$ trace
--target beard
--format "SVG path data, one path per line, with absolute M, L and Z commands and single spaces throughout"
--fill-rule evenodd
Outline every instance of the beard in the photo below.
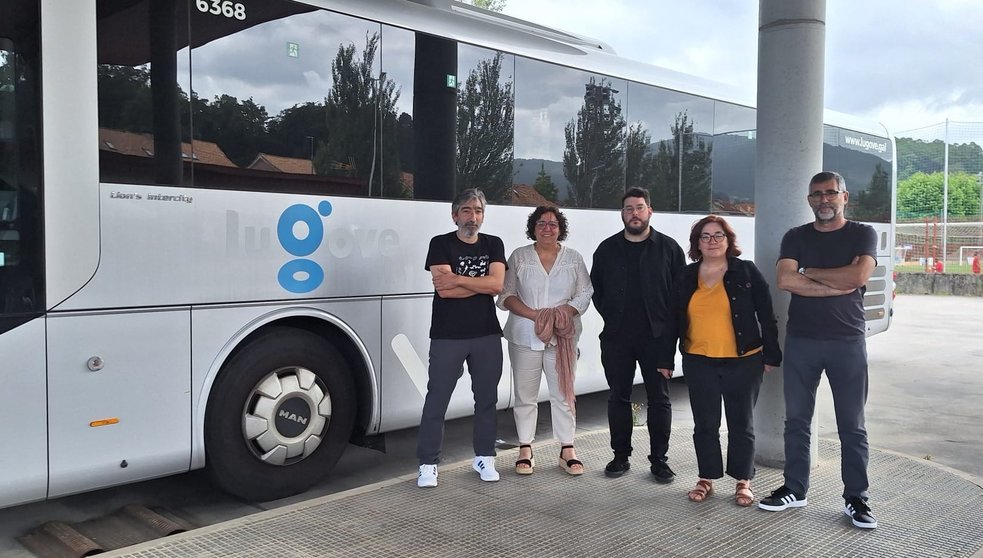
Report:
M 459 231 L 464 237 L 469 238 L 473 238 L 478 234 L 480 227 L 475 221 L 467 221 L 458 225 Z
M 630 220 L 625 222 L 625 229 L 629 234 L 634 235 L 640 235 L 645 233 L 649 228 L 649 220 Z
M 813 210 L 817 220 L 821 223 L 828 223 L 836 220 L 840 213 L 835 207 L 829 206 L 822 206 Z

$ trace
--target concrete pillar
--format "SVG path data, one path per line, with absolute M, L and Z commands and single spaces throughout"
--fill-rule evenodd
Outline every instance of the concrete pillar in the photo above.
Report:
M 775 288 L 775 269 L 782 237 L 788 229 L 815 219 L 806 201 L 808 180 L 822 169 L 822 127 L 824 94 L 825 0 L 759 0 L 759 26 L 757 104 L 757 134 L 755 196 L 755 261 L 770 284 L 779 326 L 780 341 L 784 344 L 785 326 L 790 295 Z M 783 466 L 785 457 L 783 436 L 785 417 L 782 371 L 776 370 L 766 374 L 755 412 L 756 461 L 764 465 Z M 818 463 L 817 423 L 813 420 L 812 461 Z

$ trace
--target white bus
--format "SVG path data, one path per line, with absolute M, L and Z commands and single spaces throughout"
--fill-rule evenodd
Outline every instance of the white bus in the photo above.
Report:
M 620 229 L 620 194 L 630 185 L 650 188 L 657 213 L 652 223 L 685 245 L 690 224 L 710 211 L 731 216 L 747 256 L 753 257 L 755 110 L 715 84 L 617 57 L 602 43 L 454 3 L 441 9 L 401 0 L 0 0 L 0 406 L 6 419 L 0 422 L 0 507 L 208 467 L 220 486 L 246 499 L 273 499 L 302 491 L 328 473 L 348 443 L 417 424 L 424 399 L 432 285 L 422 266 L 429 237 L 451 230 L 449 199 L 461 188 L 480 185 L 491 200 L 484 230 L 503 237 L 508 251 L 527 242 L 522 231 L 531 206 L 556 199 L 571 222 L 570 244 L 588 258 L 600 240 Z M 825 130 L 825 167 L 844 173 L 850 187 L 852 217 L 874 224 L 880 235 L 878 268 L 865 296 L 871 333 L 887 329 L 890 314 L 895 172 L 893 140 L 884 129 L 830 113 Z M 592 309 L 586 314 L 577 391 L 582 393 L 606 389 L 596 340 L 602 323 Z M 472 413 L 466 374 L 451 404 L 451 418 Z M 499 407 L 511 405 L 510 373 L 500 384 Z

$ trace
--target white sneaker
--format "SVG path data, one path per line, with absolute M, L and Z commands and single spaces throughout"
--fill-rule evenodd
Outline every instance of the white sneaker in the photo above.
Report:
M 480 474 L 481 481 L 492 482 L 497 481 L 501 478 L 495 467 L 495 456 L 475 456 L 473 463 L 473 469 Z
M 418 487 L 436 487 L 438 483 L 437 479 L 438 473 L 436 464 L 425 464 L 419 466 L 419 474 L 417 483 Z

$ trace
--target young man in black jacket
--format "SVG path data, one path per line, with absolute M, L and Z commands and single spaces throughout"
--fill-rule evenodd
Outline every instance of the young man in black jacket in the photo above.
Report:
M 641 188 L 630 188 L 623 197 L 622 217 L 624 229 L 601 242 L 593 256 L 591 279 L 594 288 L 593 301 L 605 324 L 600 336 L 601 358 L 609 388 L 608 415 L 614 459 L 604 469 L 608 477 L 620 477 L 630 469 L 632 422 L 631 395 L 637 363 L 640 367 L 647 394 L 651 472 L 659 483 L 673 482 L 675 475 L 666 462 L 671 428 L 671 407 L 667 383 L 674 367 L 675 335 L 672 324 L 670 296 L 673 278 L 685 264 L 684 252 L 675 240 L 653 229 L 649 224 L 652 213 L 648 191 Z

